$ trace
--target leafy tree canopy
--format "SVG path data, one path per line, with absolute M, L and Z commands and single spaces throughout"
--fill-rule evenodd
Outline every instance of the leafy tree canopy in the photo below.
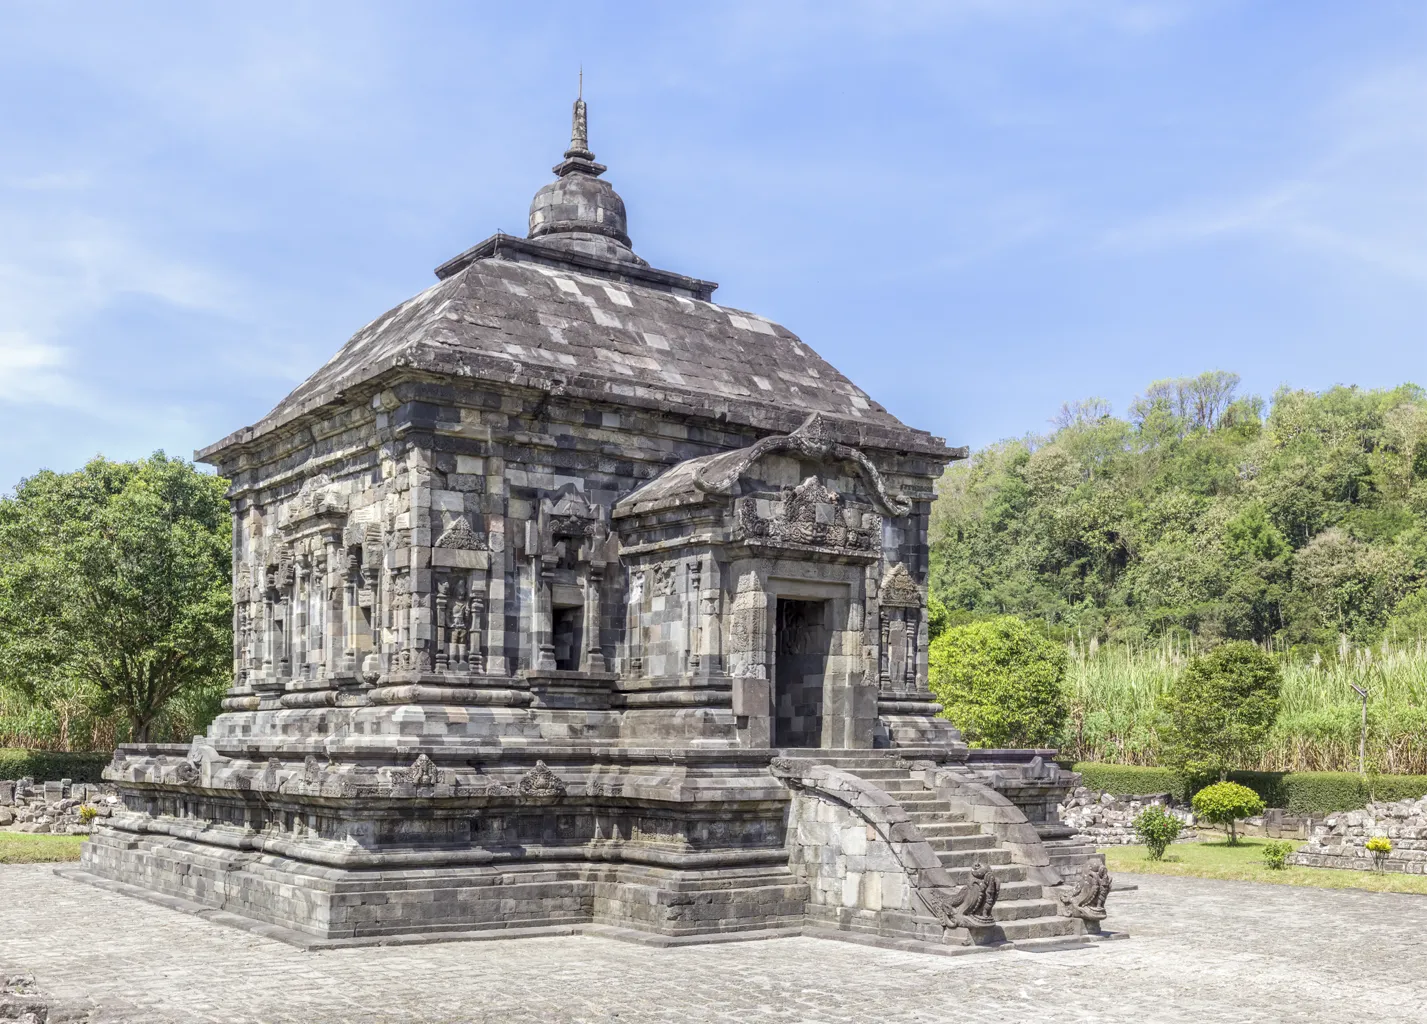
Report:
M 219 694 L 231 670 L 231 522 L 224 481 L 160 452 L 143 461 L 117 463 L 97 458 L 73 474 L 44 471 L 20 482 L 13 495 L 0 498 L 0 686 L 37 707 L 53 701 L 88 702 L 99 712 L 123 715 L 132 740 L 151 739 L 174 701 Z
M 1196 377 L 1156 382 L 1132 405 L 1128 419 L 1116 418 L 1102 398 L 1065 404 L 1050 435 L 1000 442 L 949 468 L 941 483 L 932 524 L 932 587 L 952 617 L 1015 614 L 1061 632 L 1136 643 L 1170 634 L 1334 648 L 1342 635 L 1360 644 L 1412 630 L 1424 637 L 1421 599 L 1404 600 L 1427 589 L 1427 393 L 1412 384 L 1385 391 L 1338 387 L 1319 393 L 1281 389 L 1267 409 L 1262 399 L 1238 396 L 1238 376 L 1218 371 Z
M 945 628 L 930 646 L 930 685 L 944 709 L 942 715 L 954 723 L 972 745 L 987 747 L 1043 747 L 1056 741 L 1069 712 L 1062 686 L 1068 658 L 1064 647 L 1013 616 Z

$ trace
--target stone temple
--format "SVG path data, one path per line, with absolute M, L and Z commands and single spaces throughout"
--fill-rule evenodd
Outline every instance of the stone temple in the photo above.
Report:
M 1089 941 L 1100 932 L 1109 880 L 1095 854 L 1055 821 L 1055 802 L 1072 780 L 1036 751 L 970 751 L 927 689 L 927 528 L 934 481 L 964 451 L 900 422 L 780 324 L 712 302 L 715 283 L 652 267 L 632 251 L 624 206 L 588 147 L 585 103 L 576 101 L 571 146 L 531 205 L 527 238 L 497 234 L 436 268 L 437 284 L 365 326 L 266 417 L 197 453 L 233 483 L 235 680 L 210 731 L 189 747 L 126 745 L 106 771 L 124 806 L 94 832 L 78 877 L 198 908 L 307 946 L 580 930 L 663 943 L 804 933 L 935 949 Z

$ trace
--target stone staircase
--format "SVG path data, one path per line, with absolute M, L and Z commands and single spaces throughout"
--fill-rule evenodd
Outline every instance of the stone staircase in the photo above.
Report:
M 1043 885 L 1028 879 L 1026 866 L 1011 863 L 1011 852 L 1000 845 L 997 837 L 953 809 L 949 801 L 940 797 L 889 756 L 830 755 L 817 757 L 818 761 L 847 772 L 883 790 L 905 810 L 913 824 L 935 851 L 955 885 L 970 883 L 972 866 L 978 861 L 988 865 L 1000 883 L 1000 894 L 993 911 L 1002 936 L 996 936 L 1012 943 L 1040 945 L 1046 941 L 1083 941 L 1084 930 L 1079 920 L 1059 915 L 1057 901 L 1046 897 Z

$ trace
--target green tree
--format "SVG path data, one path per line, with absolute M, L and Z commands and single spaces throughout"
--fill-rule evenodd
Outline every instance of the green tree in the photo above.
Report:
M 1386 391 L 1339 387 L 1318 393 L 1280 389 L 1268 410 L 1256 396 L 1237 396 L 1235 375 L 1218 372 L 1153 383 L 1121 420 L 1098 398 L 1064 405 L 1053 433 L 1000 442 L 947 469 L 932 516 L 932 589 L 953 616 L 1013 614 L 1068 634 L 1134 643 L 1191 633 L 1209 640 L 1239 639 L 1335 647 L 1341 633 L 1362 644 L 1380 638 L 1401 601 L 1427 584 L 1427 394 L 1411 384 Z
M 944 603 L 934 595 L 928 595 L 928 624 L 929 642 L 933 642 L 950 626 L 950 615 Z
M 1229 771 L 1252 762 L 1263 748 L 1278 712 L 1281 675 L 1274 658 L 1251 642 L 1231 641 L 1191 660 L 1159 702 L 1162 763 L 1187 776 L 1215 775 L 1222 781 Z
M 224 481 L 197 471 L 191 464 L 159 453 L 139 462 L 117 463 L 97 458 L 75 473 L 42 472 L 21 482 L 12 496 L 0 498 L 0 686 L 37 706 L 63 695 L 89 702 L 97 712 L 124 716 L 132 740 L 150 740 L 175 701 L 215 700 L 231 672 L 232 643 L 230 586 L 232 529 Z
M 1193 796 L 1191 803 L 1197 817 L 1209 823 L 1225 826 L 1229 832 L 1229 845 L 1237 845 L 1236 821 L 1260 814 L 1264 811 L 1264 802 L 1253 790 L 1236 783 L 1221 781 L 1202 789 Z
M 955 724 L 971 744 L 986 747 L 1042 747 L 1057 741 L 1068 715 L 1068 706 L 1063 684 L 1067 661 L 1065 648 L 1015 617 L 1005 616 L 946 629 L 930 647 L 930 687 L 944 706 L 943 716 Z

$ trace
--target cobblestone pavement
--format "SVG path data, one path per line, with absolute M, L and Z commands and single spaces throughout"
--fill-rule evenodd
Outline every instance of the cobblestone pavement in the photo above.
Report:
M 96 1019 L 130 1022 L 521 1022 L 887 1022 L 1134 1022 L 1427 1021 L 1427 897 L 1137 876 L 1140 890 L 1111 895 L 1112 923 L 1134 937 L 1079 950 L 1039 953 L 1009 951 L 948 958 L 802 938 L 658 950 L 601 938 L 570 937 L 303 952 L 261 937 L 54 876 L 47 866 L 0 866 L 0 973 L 27 971 L 57 999 L 96 1005 Z

